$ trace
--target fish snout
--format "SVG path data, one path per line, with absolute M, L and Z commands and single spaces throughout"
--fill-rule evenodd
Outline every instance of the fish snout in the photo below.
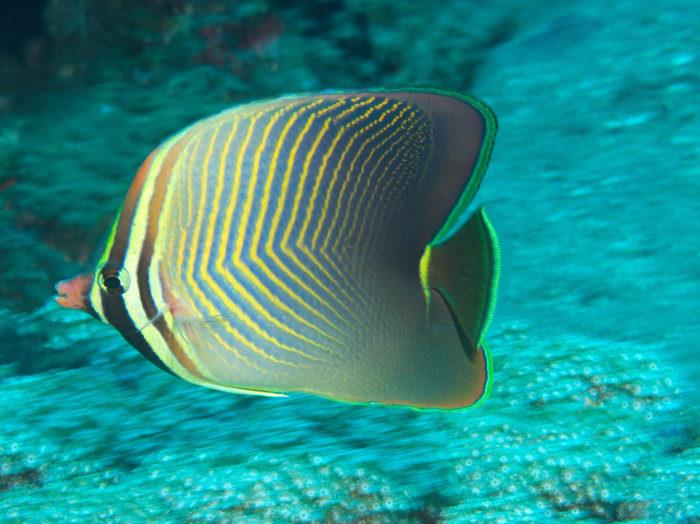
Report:
M 56 295 L 55 300 L 60 306 L 70 309 L 76 309 L 88 312 L 92 309 L 88 306 L 88 295 L 94 276 L 90 273 L 86 273 L 71 279 L 61 281 L 55 285 Z

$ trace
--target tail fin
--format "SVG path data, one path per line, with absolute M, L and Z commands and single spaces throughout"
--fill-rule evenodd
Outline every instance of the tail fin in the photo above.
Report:
M 482 351 L 482 338 L 491 320 L 494 308 L 500 268 L 500 258 L 496 234 L 487 217 L 484 210 L 480 208 L 446 240 L 437 245 L 427 246 L 421 261 L 421 280 L 430 311 L 430 291 L 435 291 L 442 299 L 449 312 L 467 356 L 473 361 Z

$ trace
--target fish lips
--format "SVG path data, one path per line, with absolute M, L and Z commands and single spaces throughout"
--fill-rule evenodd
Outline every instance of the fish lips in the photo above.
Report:
M 93 280 L 93 273 L 86 273 L 71 279 L 61 281 L 55 285 L 56 296 L 54 298 L 57 303 L 61 306 L 68 309 L 77 309 L 92 314 L 93 310 L 89 300 L 89 293 Z

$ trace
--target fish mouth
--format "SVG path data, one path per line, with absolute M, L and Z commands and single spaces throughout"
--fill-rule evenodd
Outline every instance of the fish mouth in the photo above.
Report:
M 67 291 L 63 288 L 63 283 L 64 285 L 65 281 L 61 281 L 54 286 L 55 294 L 54 298 L 58 301 L 60 299 L 64 299 L 68 297 L 68 295 Z
M 58 283 L 54 286 L 55 294 L 54 299 L 60 306 L 71 309 L 74 308 L 71 300 L 70 285 L 70 280 L 63 280 Z
M 64 308 L 88 311 L 86 303 L 86 297 L 92 281 L 92 274 L 83 274 L 71 279 L 58 282 L 55 286 L 55 290 L 56 294 L 54 299 L 58 304 Z

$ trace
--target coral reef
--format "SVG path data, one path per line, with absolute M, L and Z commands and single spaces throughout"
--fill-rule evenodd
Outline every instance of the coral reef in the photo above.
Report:
M 700 276 L 697 260 L 700 242 L 698 106 L 699 3 L 673 0 L 659 6 L 638 1 L 510 2 L 321 0 L 307 2 L 150 0 L 134 4 L 125 0 L 36 2 L 25 32 L 0 31 L 0 517 L 3 522 L 51 521 L 68 522 L 406 522 L 621 521 L 698 522 L 700 518 L 700 414 L 697 403 Z M 503 289 L 490 339 L 497 372 L 491 398 L 479 409 L 465 412 L 424 412 L 345 405 L 299 395 L 282 400 L 241 397 L 196 388 L 156 370 L 111 329 L 75 312 L 59 310 L 48 298 L 56 281 L 91 267 L 94 254 L 139 163 L 159 141 L 189 122 L 243 100 L 316 89 L 406 84 L 435 86 L 474 92 L 495 108 L 501 126 L 490 172 L 479 194 L 502 238 Z
M 689 385 L 673 383 L 671 368 L 655 359 L 653 347 L 536 335 L 528 326 L 510 326 L 492 340 L 502 356 L 498 361 L 498 378 L 487 407 L 469 413 L 421 412 L 344 405 L 301 396 L 285 399 L 245 398 L 192 387 L 153 368 L 105 328 L 95 324 L 71 332 L 72 344 L 83 345 L 98 337 L 89 366 L 3 380 L 0 486 L 4 489 L 0 512 L 19 521 L 35 516 L 115 521 L 155 519 L 165 522 L 234 522 L 244 517 L 251 522 L 422 522 L 459 521 L 469 515 L 493 522 L 563 518 L 613 522 L 643 518 L 668 522 L 697 516 L 700 443 L 686 399 Z M 612 351 L 617 357 L 611 362 L 602 357 Z M 23 401 L 31 390 L 32 402 Z

